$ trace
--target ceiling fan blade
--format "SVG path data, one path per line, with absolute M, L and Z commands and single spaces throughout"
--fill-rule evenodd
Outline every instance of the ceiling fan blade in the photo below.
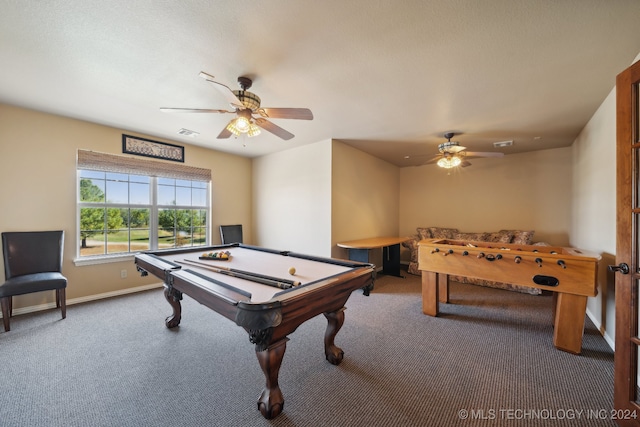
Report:
M 279 119 L 286 119 L 313 120 L 313 115 L 310 109 L 304 108 L 261 108 L 257 111 L 262 117 L 266 118 Z
M 217 109 L 206 109 L 184 108 L 173 108 L 161 107 L 160 110 L 164 112 L 181 113 L 221 113 L 219 114 L 226 113 L 234 113 L 234 111 L 230 111 Z
M 213 84 L 216 89 L 222 94 L 232 107 L 241 109 L 245 108 L 241 101 L 240 101 L 229 87 L 221 83 L 215 81 L 213 76 L 201 71 L 199 75 L 201 77 Z
M 505 153 L 495 152 L 466 152 L 466 157 L 503 157 Z
M 214 76 L 209 74 L 202 71 L 201 71 L 199 75 L 201 77 L 205 79 L 206 80 L 210 81 L 214 81 L 215 77 Z
M 465 160 L 466 161 L 462 161 L 462 163 L 458 166 L 461 167 L 465 167 L 473 165 L 469 162 Z
M 285 140 L 291 140 L 294 136 L 293 134 L 263 118 L 255 118 L 255 122 L 258 126 L 275 135 Z
M 230 137 L 233 133 L 227 129 L 228 124 L 219 134 L 217 137 L 217 139 L 226 139 Z M 234 118 L 232 121 L 235 120 Z

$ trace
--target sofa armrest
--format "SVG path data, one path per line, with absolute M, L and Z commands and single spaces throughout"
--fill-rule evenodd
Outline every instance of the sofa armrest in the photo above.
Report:
M 410 250 L 410 258 L 411 262 L 417 262 L 418 258 L 418 242 L 421 240 L 419 235 L 416 234 L 411 236 L 411 239 L 406 241 L 402 242 L 402 246 Z

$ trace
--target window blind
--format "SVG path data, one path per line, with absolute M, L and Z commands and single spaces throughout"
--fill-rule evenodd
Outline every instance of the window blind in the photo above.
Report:
M 111 154 L 78 149 L 77 168 L 113 172 L 153 176 L 169 178 L 204 181 L 211 181 L 211 170 L 179 164 L 138 158 L 129 156 Z

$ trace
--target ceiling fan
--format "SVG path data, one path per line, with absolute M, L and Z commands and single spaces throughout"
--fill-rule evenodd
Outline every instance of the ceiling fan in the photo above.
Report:
M 444 137 L 447 138 L 447 142 L 439 144 L 438 148 L 439 154 L 427 163 L 435 163 L 440 167 L 448 169 L 456 167 L 466 167 L 471 165 L 471 163 L 465 159 L 468 157 L 500 157 L 504 156 L 504 153 L 496 152 L 472 152 L 466 151 L 466 147 L 460 146 L 458 142 L 450 140 L 456 135 L 453 132 L 444 133 Z
M 230 121 L 217 137 L 219 139 L 225 139 L 233 135 L 239 135 L 245 133 L 250 137 L 260 134 L 261 128 L 285 140 L 291 140 L 295 135 L 268 120 L 269 119 L 288 119 L 313 120 L 313 113 L 308 108 L 260 108 L 261 99 L 255 94 L 247 90 L 253 85 L 249 77 L 238 77 L 239 90 L 232 90 L 227 86 L 214 80 L 214 76 L 201 71 L 199 76 L 211 83 L 227 100 L 233 110 L 184 108 L 169 108 L 163 107 L 159 110 L 166 112 L 191 113 L 233 113 L 237 116 Z

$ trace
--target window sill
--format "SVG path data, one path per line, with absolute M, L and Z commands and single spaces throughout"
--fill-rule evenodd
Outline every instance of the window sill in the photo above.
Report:
M 120 262 L 130 262 L 134 261 L 135 253 L 126 253 L 128 254 L 105 255 L 89 257 L 74 258 L 73 262 L 75 266 L 83 266 L 103 264 L 113 263 Z

